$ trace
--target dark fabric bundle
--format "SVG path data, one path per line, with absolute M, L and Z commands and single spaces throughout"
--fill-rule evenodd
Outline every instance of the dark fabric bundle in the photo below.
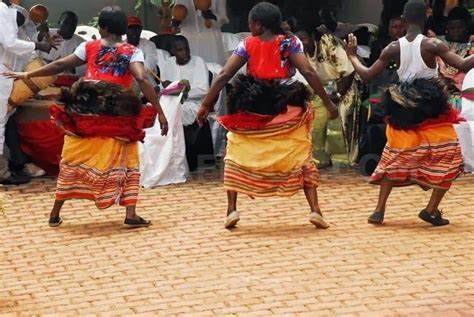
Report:
M 297 82 L 288 85 L 282 84 L 280 80 L 262 80 L 244 75 L 238 75 L 235 81 L 232 85 L 233 87 L 228 94 L 227 99 L 228 114 L 234 114 L 240 112 L 249 112 L 264 115 L 277 115 L 286 111 L 288 105 L 305 108 L 307 102 L 311 99 L 311 94 L 304 84 Z
M 416 79 L 411 82 L 403 82 L 396 85 L 392 85 L 385 93 L 382 99 L 381 105 L 384 109 L 387 120 L 394 127 L 400 129 L 414 129 L 426 120 L 430 119 L 434 119 L 450 111 L 449 96 L 445 86 L 439 79 Z
M 82 114 L 118 116 L 139 116 L 142 105 L 140 99 L 130 90 L 126 90 L 121 86 L 105 81 L 89 81 L 80 79 L 69 89 L 63 89 L 62 94 L 62 100 L 65 104 L 65 108 L 67 112 Z

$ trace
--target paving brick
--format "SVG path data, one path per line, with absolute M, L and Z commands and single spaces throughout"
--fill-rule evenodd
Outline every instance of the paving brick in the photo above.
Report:
M 373 207 L 379 188 L 367 184 L 365 179 L 349 169 L 321 171 L 321 186 L 318 191 L 322 209 L 332 226 L 327 230 L 317 230 L 308 223 L 308 208 L 302 192 L 290 199 L 277 198 L 252 200 L 239 195 L 240 222 L 236 230 L 228 231 L 222 228 L 226 207 L 226 196 L 221 183 L 219 170 L 196 175 L 186 184 L 142 190 L 138 210 L 139 214 L 154 221 L 154 225 L 146 229 L 128 230 L 121 227 L 125 210 L 116 206 L 99 212 L 90 201 L 66 201 L 63 212 L 64 224 L 56 229 L 49 228 L 46 223 L 55 188 L 54 180 L 42 179 L 17 187 L 0 187 L 0 191 L 8 198 L 5 213 L 0 215 L 0 277 L 0 315 L 95 315 L 238 316 L 435 316 L 471 317 L 474 310 L 474 213 L 474 175 L 463 176 L 454 185 L 441 205 L 451 222 L 449 227 L 433 228 L 418 219 L 417 215 L 431 195 L 415 187 L 395 188 L 389 201 L 385 225 L 376 227 L 367 224 L 366 219 Z

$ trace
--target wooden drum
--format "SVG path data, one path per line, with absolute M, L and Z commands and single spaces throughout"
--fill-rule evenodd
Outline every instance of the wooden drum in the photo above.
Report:
M 13 87 L 11 95 L 9 99 L 9 104 L 12 106 L 16 106 L 21 103 L 29 99 L 42 90 L 52 85 L 56 80 L 57 76 L 49 76 L 45 77 L 29 78 L 18 79 L 14 81 Z M 30 72 L 43 66 L 46 64 L 43 60 L 39 58 L 35 58 L 26 65 L 25 70 L 26 72 Z
M 49 176 L 57 175 L 59 169 L 59 165 L 64 138 L 64 133 L 50 120 L 49 107 L 53 105 L 57 105 L 58 101 L 46 100 L 35 100 L 31 99 L 19 105 L 18 104 L 16 118 L 18 126 L 18 132 L 20 136 L 20 146 L 22 150 L 29 158 L 32 162 L 46 171 Z

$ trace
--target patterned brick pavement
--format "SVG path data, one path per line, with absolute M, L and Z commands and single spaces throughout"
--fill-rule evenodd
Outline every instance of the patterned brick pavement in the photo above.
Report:
M 54 180 L 40 180 L 26 186 L 3 188 L 8 198 L 7 210 L 0 218 L 0 314 L 64 314 L 73 315 L 94 313 L 113 314 L 144 313 L 166 315 L 286 315 L 329 316 L 338 315 L 383 316 L 474 316 L 474 176 L 465 176 L 457 182 L 443 204 L 451 226 L 436 228 L 422 222 L 416 217 L 430 195 L 414 187 L 395 190 L 391 198 L 385 226 L 375 227 L 367 224 L 366 220 L 377 194 L 377 188 L 367 184 L 364 178 L 349 170 L 323 172 L 320 199 L 332 227 L 327 231 L 315 229 L 308 221 L 308 210 L 302 193 L 291 199 L 241 199 L 242 219 L 238 228 L 233 231 L 223 230 L 225 195 L 217 172 L 195 175 L 195 179 L 187 184 L 141 191 L 140 213 L 155 222 L 149 229 L 131 230 L 122 228 L 123 212 L 119 207 L 98 212 L 92 203 L 83 200 L 65 203 L 63 226 L 54 230 L 47 226 L 47 217 L 53 198 Z

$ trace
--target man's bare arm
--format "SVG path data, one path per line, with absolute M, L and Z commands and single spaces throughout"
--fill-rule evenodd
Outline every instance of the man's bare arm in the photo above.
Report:
M 434 54 L 438 56 L 447 64 L 463 72 L 467 72 L 474 67 L 474 55 L 468 56 L 470 57 L 463 58 L 450 50 L 448 46 L 439 39 L 433 39 L 431 43 L 430 48 Z
M 347 54 L 356 71 L 360 76 L 363 81 L 368 81 L 383 72 L 389 65 L 391 60 L 395 59 L 397 52 L 398 54 L 399 48 L 397 42 L 393 42 L 384 49 L 379 57 L 370 68 L 367 67 L 362 64 L 357 55 L 357 40 L 354 35 L 350 34 L 349 37 L 349 41 L 346 47 Z

